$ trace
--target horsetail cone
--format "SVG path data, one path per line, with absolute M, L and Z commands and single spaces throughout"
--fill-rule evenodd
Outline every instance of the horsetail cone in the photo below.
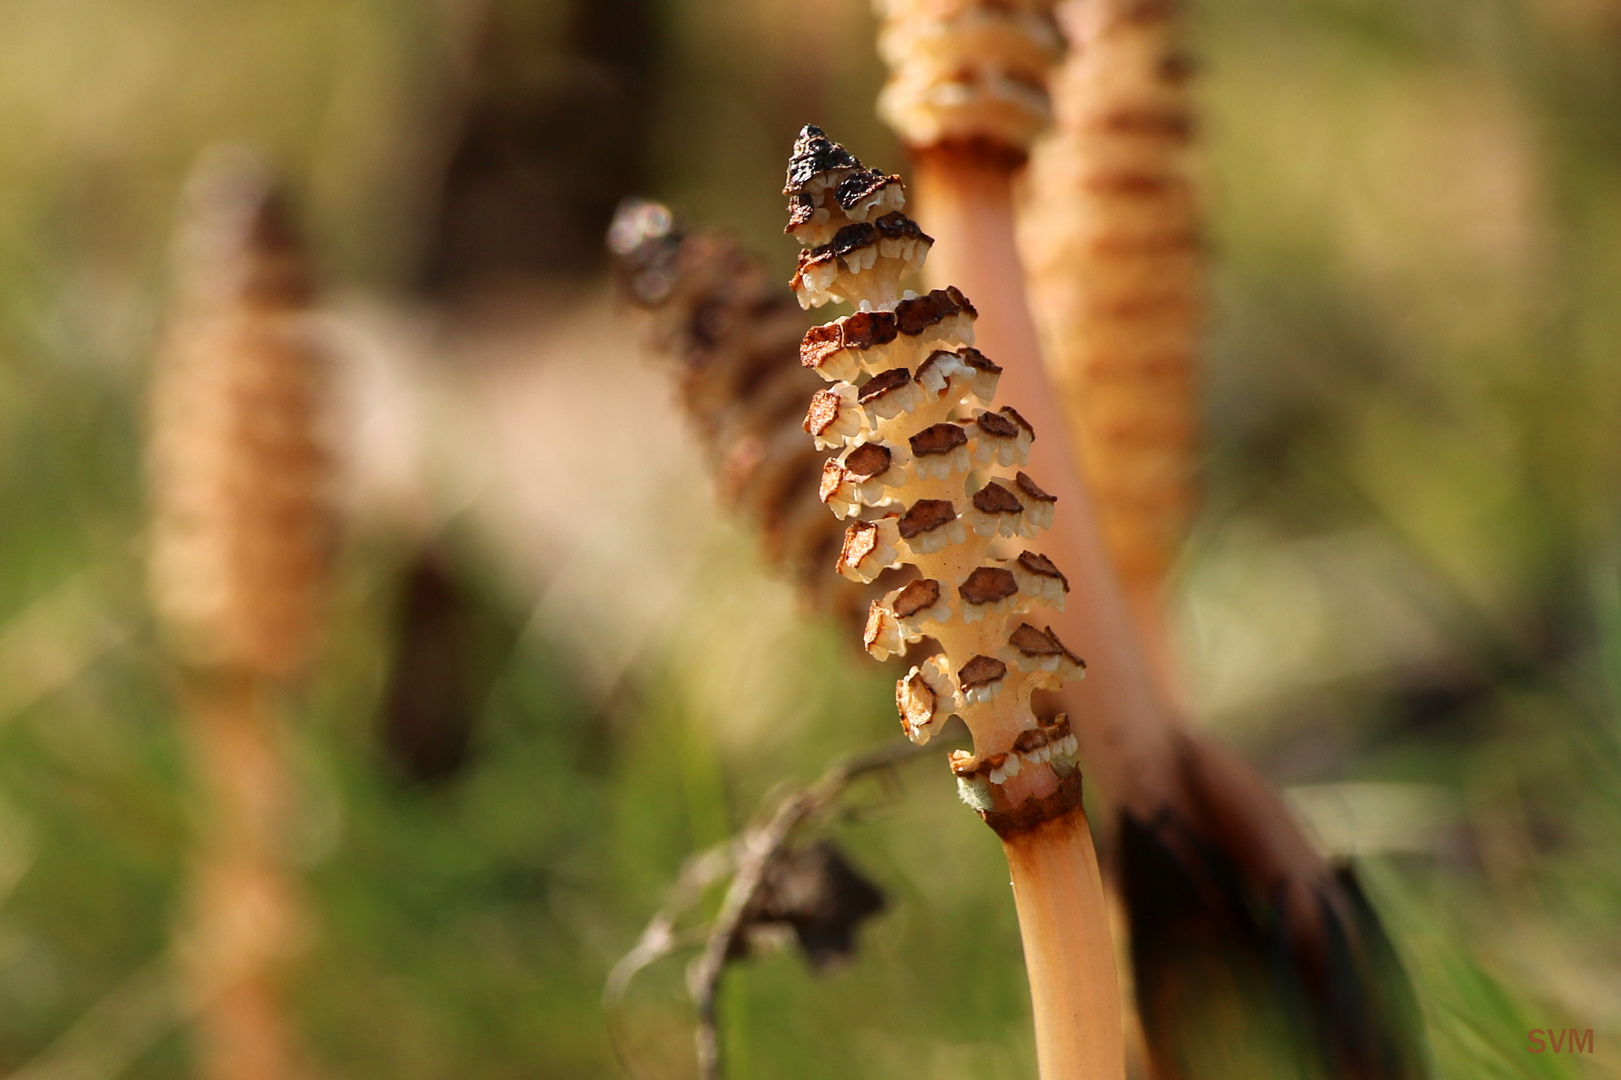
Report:
M 1194 504 L 1197 451 L 1196 361 L 1202 329 L 1204 256 L 1199 208 L 1191 177 L 1192 107 L 1188 63 L 1180 45 L 1180 4 L 1087 0 L 1061 12 L 1074 48 L 1054 82 L 1056 124 L 1032 158 L 1032 197 L 1020 237 L 1051 370 L 1062 390 L 1083 468 L 1114 563 L 1128 589 L 1157 606 L 1161 586 L 1178 550 Z
M 1019 159 L 1052 118 L 1046 76 L 1063 53 L 1063 42 L 1053 19 L 1054 0 L 878 0 L 876 7 L 880 17 L 879 48 L 891 74 L 879 98 L 879 112 L 913 150 L 965 145 Z
M 1000 367 L 973 347 L 976 310 L 967 297 L 953 287 L 921 294 L 901 288 L 904 278 L 920 270 L 932 242 L 904 212 L 905 189 L 898 178 L 869 170 L 815 127 L 805 127 L 794 148 L 785 189 L 791 203 L 788 231 L 805 246 L 791 284 L 803 307 L 848 302 L 855 312 L 810 329 L 801 346 L 801 362 L 831 384 L 812 399 L 803 427 L 820 449 L 837 451 L 823 466 L 820 496 L 838 518 L 849 520 L 836 569 L 846 577 L 864 583 L 896 567 L 911 567 L 916 577 L 872 603 L 863 640 L 868 652 L 882 661 L 930 638 L 941 647 L 897 683 L 897 704 L 906 736 L 926 743 L 952 715 L 961 716 L 974 736 L 974 752 L 957 751 L 952 763 L 965 799 L 989 820 L 1022 800 L 1002 788 L 1025 770 L 1048 769 L 1064 788 L 1077 788 L 1076 741 L 1065 720 L 1039 722 L 1029 704 L 1033 691 L 1083 677 L 1084 664 L 1043 621 L 1042 612 L 1063 609 L 1069 582 L 1050 558 L 1023 546 L 1051 525 L 1055 498 L 1023 471 L 1035 431 L 1013 407 L 994 405 Z
M 662 359 L 675 378 L 679 402 L 705 453 L 721 503 L 758 527 L 766 560 L 793 580 L 811 608 L 857 622 L 864 617 L 867 593 L 825 572 L 838 553 L 843 529 L 821 506 L 816 493 L 824 456 L 806 442 L 800 424 L 804 399 L 818 384 L 817 376 L 796 364 L 806 317 L 759 262 L 728 237 L 680 228 L 667 206 L 633 198 L 621 205 L 608 235 L 621 294 L 645 313 L 645 348 Z
M 214 1080 L 294 1080 L 308 1074 L 284 999 L 283 982 L 306 939 L 304 909 L 284 839 L 296 798 L 281 739 L 280 691 L 303 673 L 312 654 L 325 594 L 333 528 L 328 498 L 329 460 L 318 437 L 325 362 L 312 325 L 313 290 L 307 255 L 291 224 L 285 199 L 262 165 L 244 151 L 224 150 L 207 157 L 188 186 L 172 317 L 158 357 L 153 386 L 149 455 L 152 513 L 149 583 L 153 604 L 184 677 L 179 682 L 183 721 L 203 791 L 191 877 L 185 977 L 198 1006 L 193 1022 L 199 1075 Z
M 261 165 L 245 154 L 224 151 L 205 161 L 188 189 L 186 226 L 181 240 L 176 312 L 160 352 L 153 388 L 149 461 L 153 507 L 149 574 L 152 597 L 176 655 L 191 667 L 284 680 L 300 673 L 312 652 L 325 587 L 332 528 L 328 499 L 329 459 L 317 436 L 324 361 L 310 323 L 312 284 L 304 249 L 292 226 L 283 196 Z

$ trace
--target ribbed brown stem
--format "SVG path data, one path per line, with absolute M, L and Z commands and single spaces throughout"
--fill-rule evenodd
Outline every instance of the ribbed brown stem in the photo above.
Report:
M 1040 1073 L 1043 1080 L 1119 1080 L 1125 1075 L 1121 1004 L 1114 948 L 1098 866 L 1084 809 L 1079 806 L 1030 828 L 1003 837 L 1019 919 L 1033 1008 Z
M 287 1019 L 282 987 L 286 970 L 302 939 L 295 882 L 283 848 L 291 789 L 271 691 L 262 681 L 241 677 L 196 683 L 185 693 L 186 733 L 202 790 L 202 835 L 193 861 L 187 958 L 199 1076 L 209 1080 L 292 1080 L 305 1072 Z
M 1001 386 L 1041 434 L 1031 446 L 1030 467 L 1051 478 L 1064 503 L 1046 540 L 1051 555 L 1063 565 L 1073 584 L 1073 601 L 1053 617 L 1054 628 L 1088 660 L 1088 678 L 1059 690 L 1092 776 L 1114 800 L 1129 796 L 1149 813 L 1169 794 L 1176 769 L 1170 733 L 1128 609 L 1064 432 L 1067 418 L 1043 371 L 1037 331 L 1025 298 L 1022 266 L 1014 237 L 1013 169 L 1005 163 L 943 149 L 916 154 L 913 185 L 921 223 L 936 239 L 935 253 L 925 269 L 934 281 L 957 283 L 982 311 L 976 326 L 976 344 L 1004 368 Z

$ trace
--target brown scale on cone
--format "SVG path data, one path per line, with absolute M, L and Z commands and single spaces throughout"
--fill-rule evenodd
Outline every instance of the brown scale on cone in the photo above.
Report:
M 974 494 L 972 501 L 975 509 L 985 514 L 1017 514 L 1022 512 L 1024 507 L 1010 491 L 999 483 L 991 482 Z
M 668 360 L 677 375 L 680 402 L 703 445 L 723 502 L 761 530 L 767 560 L 789 575 L 810 605 L 858 623 L 870 600 L 869 591 L 825 573 L 840 551 L 844 529 L 820 506 L 819 486 L 827 483 L 830 498 L 846 474 L 807 442 L 806 431 L 836 437 L 841 425 L 859 424 L 859 404 L 820 394 L 807 415 L 804 399 L 820 383 L 809 370 L 845 348 L 870 348 L 884 343 L 883 331 L 853 317 L 841 342 L 837 329 L 817 339 L 805 333 L 804 317 L 758 261 L 724 238 L 679 230 L 667 207 L 635 199 L 622 206 L 608 238 L 622 295 L 646 313 L 645 336 L 648 351 Z M 871 452 L 847 463 L 854 473 L 878 467 Z M 867 179 L 881 197 L 884 184 Z
M 1189 151 L 1193 130 L 1188 63 L 1179 45 L 1179 4 L 1165 0 L 1091 0 L 1066 6 L 1060 14 L 1073 48 L 1054 84 L 1056 128 L 1031 160 L 1032 196 L 1021 237 L 1050 369 L 1063 392 L 1081 461 L 1111 554 L 1128 589 L 1154 603 L 1179 548 L 1194 501 L 1197 432 L 1196 367 L 1203 303 L 1200 215 L 1190 180 Z
M 312 654 L 325 596 L 333 533 L 329 496 L 330 461 L 317 435 L 325 374 L 324 356 L 310 325 L 312 286 L 306 253 L 290 221 L 283 194 L 249 158 L 221 154 L 208 163 L 192 182 L 182 246 L 176 309 L 161 349 L 154 377 L 149 458 L 153 511 L 150 582 L 154 603 L 176 656 L 189 665 L 239 675 L 287 680 L 300 674 Z
M 1062 55 L 1063 41 L 1053 18 L 1054 0 L 878 0 L 875 6 L 880 17 L 879 49 L 891 73 L 879 99 L 879 112 L 912 150 L 970 148 L 976 153 L 1022 161 L 1034 137 L 1050 123 L 1051 107 L 1047 87 L 1048 74 Z
M 870 605 L 862 642 L 880 660 L 927 639 L 940 648 L 897 682 L 897 706 L 908 737 L 924 743 L 953 715 L 962 717 L 973 734 L 978 761 L 996 764 L 959 770 L 969 802 L 986 813 L 996 800 L 989 788 L 1019 775 L 1023 764 L 1046 766 L 1061 777 L 1075 774 L 1073 740 L 1036 738 L 1041 726 L 1029 705 L 1032 691 L 1081 677 L 1084 665 L 1050 634 L 1028 629 L 1023 614 L 1037 607 L 1062 608 L 1068 586 L 1059 570 L 1043 557 L 992 544 L 1036 535 L 1050 524 L 1053 499 L 1018 468 L 1035 434 L 1015 410 L 991 411 L 1000 367 L 973 348 L 974 305 L 954 287 L 917 296 L 899 284 L 922 260 L 908 242 L 919 234 L 903 219 L 904 187 L 889 177 L 881 188 L 889 202 L 882 229 L 900 239 L 888 249 L 836 239 L 867 235 L 850 227 L 840 193 L 851 178 L 869 175 L 860 162 L 814 127 L 801 132 L 789 167 L 790 231 L 810 252 L 790 283 L 806 307 L 859 296 L 858 311 L 815 328 L 803 337 L 802 362 L 833 385 L 814 397 L 805 426 L 817 444 L 839 447 L 844 456 L 826 462 L 821 493 L 840 517 L 853 517 L 837 560 L 840 573 L 860 581 L 897 567 L 911 567 L 917 579 Z M 1044 647 L 1031 651 L 1032 632 Z

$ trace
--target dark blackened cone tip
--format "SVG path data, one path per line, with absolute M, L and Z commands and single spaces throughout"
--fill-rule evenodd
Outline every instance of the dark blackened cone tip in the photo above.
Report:
M 279 176 L 256 151 L 242 144 L 226 144 L 205 151 L 189 177 L 184 196 L 187 225 L 181 237 L 181 263 L 187 275 L 186 286 L 196 295 L 236 292 L 255 300 L 297 305 L 307 303 L 314 293 L 306 250 L 295 221 L 289 192 Z
M 802 128 L 796 141 L 789 161 L 783 194 L 791 196 L 797 193 L 819 174 L 835 170 L 861 170 L 861 162 L 840 145 L 828 139 L 819 127 L 807 124 Z

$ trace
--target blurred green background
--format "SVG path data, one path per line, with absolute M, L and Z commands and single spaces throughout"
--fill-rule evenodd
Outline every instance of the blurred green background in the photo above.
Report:
M 316 927 L 298 979 L 298 1020 L 327 1076 L 614 1076 L 598 993 L 687 856 L 740 828 L 779 781 L 814 777 L 832 757 L 894 738 L 889 671 L 861 659 L 757 566 L 750 537 L 715 516 L 661 379 L 608 301 L 598 242 L 616 199 L 640 190 L 788 265 L 777 189 L 792 132 L 814 120 L 874 164 L 903 164 L 870 105 L 883 76 L 861 1 L 493 0 L 8 0 L 0 5 L 0 1070 L 39 1079 L 183 1076 L 188 1052 L 166 975 L 197 801 L 141 584 L 143 390 L 162 315 L 177 194 L 198 151 L 220 139 L 253 141 L 282 166 L 302 200 L 343 362 L 351 529 L 319 677 L 289 711 L 304 810 L 295 845 Z M 1611 0 L 1198 0 L 1190 10 L 1214 268 L 1205 507 L 1177 578 L 1176 605 L 1195 712 L 1283 786 L 1328 849 L 1356 857 L 1416 981 L 1442 1077 L 1621 1076 L 1621 61 L 1621 4 Z M 733 969 L 722 1002 L 735 1077 L 1016 1077 L 1035 1073 L 1016 924 L 995 839 L 960 806 L 937 761 L 923 761 L 837 833 L 891 900 L 850 968 L 821 980 L 789 952 Z M 401 582 L 431 543 L 460 602 L 468 749 L 411 780 L 383 720 L 405 609 Z M 688 1021 L 673 960 L 640 984 L 625 1018 L 638 1055 L 661 1077 L 691 1075 Z M 1596 1029 L 1596 1053 L 1582 1059 L 1526 1052 L 1529 1027 Z M 581 467 L 568 455 L 580 431 L 601 436 L 618 454 Z M 555 426 L 524 408 L 560 399 L 579 415 Z M 561 473 L 600 504 L 544 498 Z

